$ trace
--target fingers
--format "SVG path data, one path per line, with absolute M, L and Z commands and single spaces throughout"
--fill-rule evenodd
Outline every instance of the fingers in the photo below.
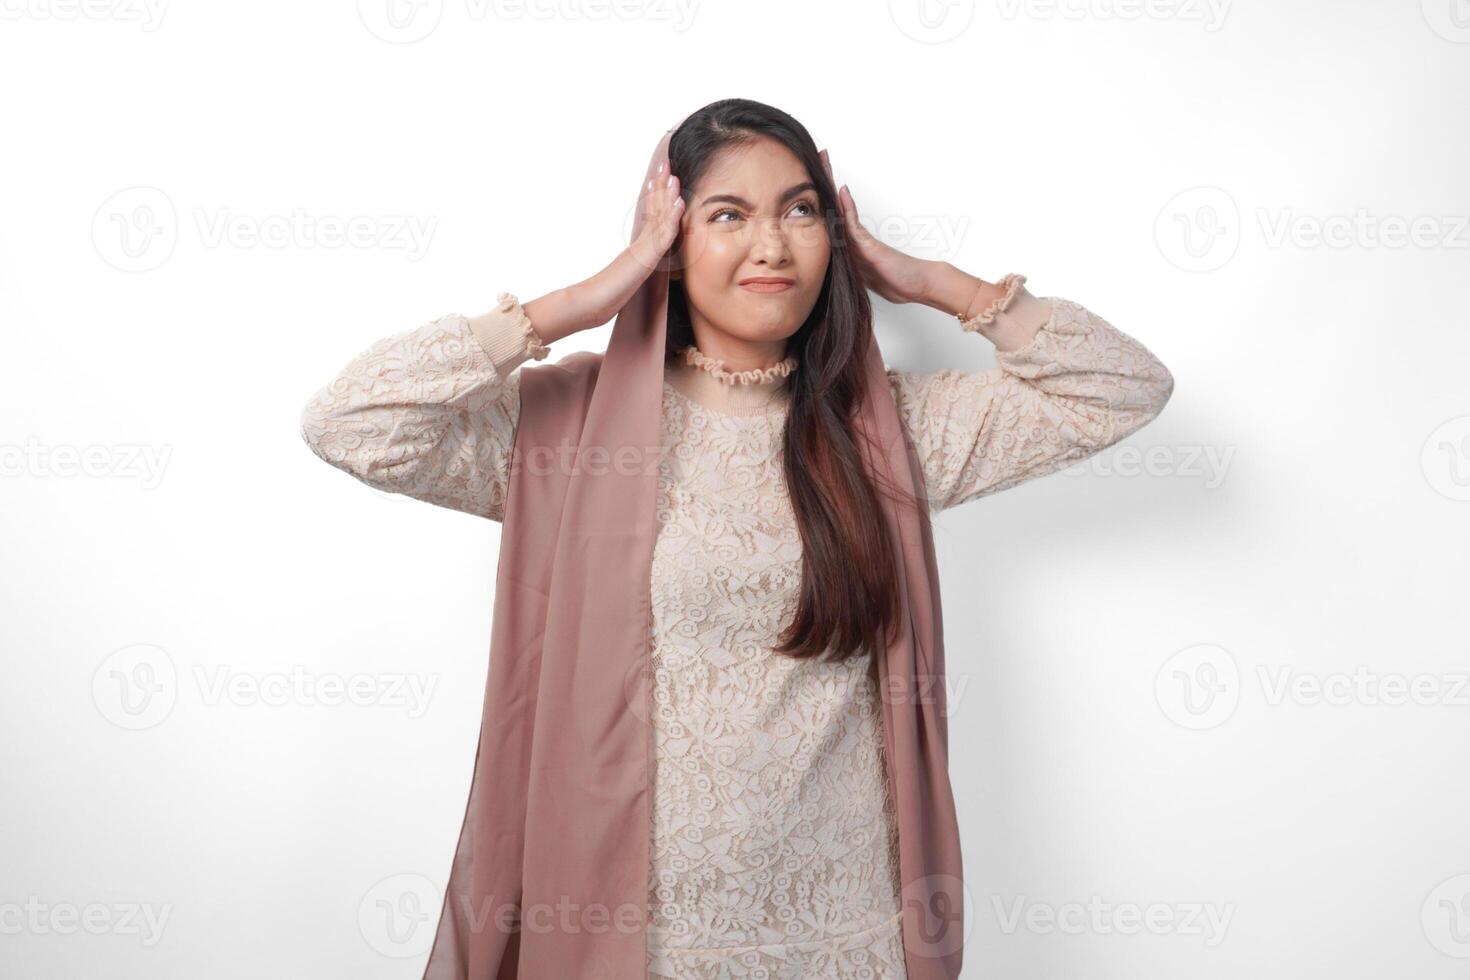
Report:
M 838 209 L 847 223 L 854 226 L 852 232 L 856 237 L 860 237 L 865 233 L 865 229 L 861 226 L 855 202 L 852 198 L 850 191 L 845 185 L 838 187 L 831 165 L 829 151 L 824 148 L 818 153 L 829 180 L 836 189 L 838 200 Z
M 645 193 L 648 199 L 647 213 L 651 228 L 656 231 L 656 239 L 662 247 L 667 247 L 678 232 L 684 204 L 681 194 L 681 185 L 676 175 L 664 173 L 660 167 L 658 172 L 645 183 Z

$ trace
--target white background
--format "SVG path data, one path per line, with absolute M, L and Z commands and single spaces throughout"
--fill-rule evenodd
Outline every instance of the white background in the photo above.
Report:
M 952 750 L 972 915 L 966 978 L 1446 978 L 1470 975 L 1470 877 L 1466 581 L 1470 552 L 1470 228 L 1470 8 L 1464 2 L 1094 0 L 823 4 L 638 2 L 494 8 L 466 0 L 347 4 L 0 1 L 5 144 L 0 192 L 0 483 L 5 549 L 0 575 L 0 975 L 9 978 L 419 978 L 463 811 L 483 693 L 499 525 L 369 489 L 313 457 L 297 431 L 304 401 L 370 342 L 448 312 L 482 313 L 503 289 L 528 299 L 596 273 L 623 245 L 637 182 L 662 130 L 707 101 L 737 95 L 777 104 L 807 124 L 872 227 L 897 246 L 992 279 L 1020 270 L 1036 295 L 1073 298 L 1147 344 L 1175 373 L 1176 394 L 1160 419 L 1092 462 L 948 512 L 936 522 L 946 603 Z M 887 360 L 904 369 L 988 368 L 990 347 L 934 310 L 876 304 Z M 366 700 L 329 703 L 318 684 L 366 684 Z M 553 355 L 606 345 L 607 327 L 562 341 Z M 322 224 L 361 219 L 363 240 L 337 244 Z

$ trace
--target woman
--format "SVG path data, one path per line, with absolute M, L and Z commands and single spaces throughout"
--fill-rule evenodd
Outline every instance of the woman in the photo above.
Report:
M 380 341 L 353 361 L 305 407 L 301 431 L 317 455 L 371 485 L 501 521 L 515 505 L 513 456 L 525 411 L 519 366 L 576 331 L 597 326 L 642 307 L 652 272 L 665 273 L 668 289 L 659 420 L 666 450 L 657 460 L 648 633 L 651 788 L 646 859 L 647 919 L 639 922 L 640 973 L 656 977 L 925 977 L 957 974 L 957 949 L 920 961 L 903 909 L 909 883 L 901 872 L 896 795 L 877 687 L 878 637 L 892 635 L 901 603 L 884 503 L 854 422 L 868 397 L 889 399 L 923 478 L 919 492 L 933 512 L 985 496 L 1098 452 L 1155 418 L 1172 394 L 1172 375 L 1145 347 L 1073 301 L 1034 297 L 1017 274 L 989 283 L 947 264 L 910 257 L 869 236 L 845 187 L 839 196 L 825 158 L 796 119 L 761 103 L 730 98 L 692 113 L 663 141 L 668 153 L 643 187 L 633 243 L 595 277 L 522 304 L 510 292 L 481 317 L 450 315 Z M 868 289 L 894 303 L 921 303 L 946 312 L 995 345 L 998 368 L 986 372 L 882 370 L 883 391 L 866 382 L 872 334 Z M 430 974 L 491 977 L 519 957 L 522 976 L 587 975 L 589 959 L 555 960 L 548 944 L 528 972 L 528 934 L 475 960 L 469 943 L 443 923 Z M 526 835 L 493 860 L 518 861 Z

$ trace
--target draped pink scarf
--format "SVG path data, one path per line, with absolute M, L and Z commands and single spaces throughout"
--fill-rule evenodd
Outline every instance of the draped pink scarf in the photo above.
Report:
M 650 575 L 657 526 L 655 516 L 669 276 L 665 261 L 653 272 L 616 317 L 606 353 L 575 352 L 551 364 L 521 368 L 521 401 L 500 550 L 484 711 L 467 807 L 424 980 L 631 980 L 645 978 L 652 756 L 650 652 L 653 622 Z M 876 340 L 866 349 L 867 394 L 856 422 L 870 472 L 921 501 L 917 509 L 880 495 L 897 554 L 902 617 L 896 641 L 877 657 L 890 783 L 897 805 L 906 971 L 910 980 L 953 980 L 960 974 L 963 918 L 960 842 L 947 766 L 947 732 L 939 582 L 919 460 L 902 427 Z M 640 187 L 633 237 L 641 232 L 646 181 L 666 158 L 672 129 L 659 141 Z

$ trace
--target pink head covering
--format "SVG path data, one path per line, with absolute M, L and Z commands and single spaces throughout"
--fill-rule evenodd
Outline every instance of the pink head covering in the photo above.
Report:
M 652 737 L 648 664 L 653 626 L 650 573 L 657 527 L 655 513 L 668 298 L 668 261 L 661 261 L 616 318 L 606 353 L 576 352 L 548 365 L 521 368 L 521 402 L 500 551 L 484 714 L 465 816 L 424 980 L 632 980 L 646 977 Z M 870 472 L 921 501 L 915 509 L 880 494 L 897 555 L 902 617 L 896 640 L 876 658 L 883 703 L 889 775 L 897 808 L 908 980 L 954 980 L 959 974 L 963 936 L 963 889 L 958 831 L 948 774 L 940 596 L 919 460 L 903 431 L 876 341 L 867 350 L 868 393 L 856 421 Z M 640 186 L 633 238 L 642 230 L 647 181 L 667 157 L 673 128 L 658 142 Z

